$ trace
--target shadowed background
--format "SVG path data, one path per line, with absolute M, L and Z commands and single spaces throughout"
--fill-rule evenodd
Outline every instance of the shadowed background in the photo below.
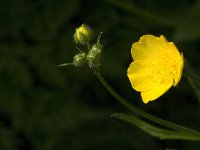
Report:
M 145 34 L 164 35 L 169 41 L 173 41 L 196 70 L 199 70 L 200 63 L 199 59 L 200 53 L 200 2 L 197 0 L 127 0 L 98 0 L 94 1 L 86 0 L 0 0 L 0 150 L 94 150 L 145 150 L 151 148 L 152 150 L 173 149 L 200 149 L 200 144 L 197 142 L 185 141 L 163 141 L 148 135 L 139 129 L 127 123 L 110 118 L 110 115 L 115 112 L 129 112 L 110 96 L 107 91 L 103 88 L 87 66 L 80 68 L 70 67 L 55 68 L 54 65 L 72 61 L 74 55 L 78 52 L 73 40 L 74 29 L 84 23 L 89 25 L 95 30 L 96 36 L 102 31 L 102 42 L 104 46 L 102 60 L 102 70 L 110 84 L 124 97 L 128 99 L 132 104 L 150 113 L 176 123 L 198 130 L 200 130 L 200 122 L 199 103 L 197 98 L 184 76 L 177 88 L 173 88 L 156 101 L 151 102 L 147 105 L 143 104 L 138 93 L 133 90 L 126 75 L 127 68 L 132 60 L 130 53 L 132 43 L 137 41 L 139 37 Z

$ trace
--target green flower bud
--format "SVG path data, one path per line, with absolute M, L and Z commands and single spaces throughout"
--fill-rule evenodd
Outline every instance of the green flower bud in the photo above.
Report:
M 91 47 L 93 48 L 88 52 L 87 57 L 87 61 L 90 67 L 93 68 L 101 66 L 100 65 L 101 54 L 102 50 L 102 46 L 99 44 L 95 44 Z
M 92 40 L 93 36 L 93 32 L 91 28 L 88 26 L 84 24 L 83 24 L 78 28 L 77 28 L 74 35 L 74 39 L 77 44 L 80 44 L 85 45 Z
M 73 63 L 75 67 L 79 67 L 86 63 L 86 54 L 84 53 L 78 53 L 80 54 L 76 54 L 74 57 Z

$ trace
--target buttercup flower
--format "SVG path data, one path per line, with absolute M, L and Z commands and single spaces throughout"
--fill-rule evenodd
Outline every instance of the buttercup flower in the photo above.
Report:
M 167 91 L 168 91 L 171 86 L 176 86 L 181 79 L 184 62 L 183 54 L 179 52 L 173 42 L 168 42 L 163 35 L 156 37 L 152 35 L 145 35 L 140 38 L 140 40 L 132 45 L 131 53 L 134 61 L 130 65 L 127 71 L 127 74 L 132 86 L 136 91 L 141 92 L 141 96 L 144 103 L 147 103 L 156 99 L 163 95 Z
M 74 35 L 74 39 L 77 44 L 81 44 L 84 45 L 91 41 L 93 37 L 93 33 L 92 29 L 88 26 L 84 24 L 81 25 L 81 26 L 77 28 Z

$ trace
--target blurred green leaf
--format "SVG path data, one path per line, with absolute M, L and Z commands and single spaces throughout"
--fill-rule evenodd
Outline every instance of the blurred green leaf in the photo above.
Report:
M 180 22 L 181 22 L 177 27 L 177 29 L 174 35 L 174 38 L 178 41 L 187 41 L 198 40 L 200 37 L 200 12 L 199 14 L 200 6 L 200 1 L 196 1 L 189 9 L 189 10 L 183 13 L 183 17 L 184 16 Z
M 133 116 L 134 115 L 129 115 L 120 113 L 116 113 L 111 116 L 112 117 L 113 117 L 130 123 L 136 126 L 142 130 L 155 137 L 157 137 L 161 139 L 170 139 L 189 140 L 200 140 L 200 135 L 197 135 L 184 132 L 171 130 L 163 129 L 155 126 L 142 120 L 138 118 Z
M 199 70 L 194 70 L 194 69 L 191 64 L 190 64 L 188 60 L 185 60 L 185 67 L 184 69 L 185 73 L 190 85 L 196 94 L 198 98 L 200 104 L 200 77 L 199 79 L 200 75 L 197 71 Z
M 185 72 L 190 85 L 196 94 L 198 98 L 198 99 L 200 103 L 200 77 L 199 79 L 200 75 L 195 69 L 194 71 L 194 69 L 187 60 L 185 63 Z
M 188 77 L 188 80 L 191 86 L 196 94 L 198 98 L 200 104 L 200 83 L 199 82 L 195 82 L 195 80 L 191 79 L 193 78 Z
M 119 8 L 125 11 L 134 15 L 138 15 L 140 17 L 144 19 L 150 20 L 156 23 L 160 23 L 158 24 L 165 26 L 173 27 L 177 26 L 177 23 L 176 22 L 171 20 L 167 18 L 162 17 L 164 16 L 160 16 L 157 14 L 152 13 L 154 12 L 150 12 L 141 8 L 138 7 L 132 3 L 128 4 L 130 3 L 124 3 L 124 1 L 120 0 L 101 0 L 103 1 L 114 6 Z
M 15 146 L 17 143 L 16 138 L 13 133 L 12 131 L 7 128 L 0 126 L 0 149 L 3 150 L 15 150 Z

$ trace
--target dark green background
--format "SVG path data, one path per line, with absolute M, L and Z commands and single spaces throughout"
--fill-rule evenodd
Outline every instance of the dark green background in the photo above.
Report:
M 174 41 L 178 48 L 183 52 L 185 57 L 193 66 L 197 70 L 200 65 L 199 57 L 200 41 L 200 0 L 124 0 L 120 3 L 113 3 L 107 0 L 0 0 L 0 150 L 114 150 L 145 150 L 150 149 L 154 150 L 175 149 L 195 150 L 200 149 L 200 143 L 189 141 L 163 141 L 148 135 L 139 129 L 127 123 L 110 118 L 110 115 L 115 112 L 129 112 L 107 93 L 95 77 L 87 66 L 80 68 L 69 67 L 63 68 L 55 68 L 53 65 L 72 61 L 74 56 L 77 52 L 73 39 L 73 35 L 75 28 L 85 23 L 91 26 L 97 34 L 102 31 L 102 42 L 104 46 L 102 60 L 102 69 L 108 81 L 121 95 L 129 100 L 134 105 L 150 113 L 176 123 L 198 130 L 200 130 L 200 117 L 198 100 L 185 77 L 183 77 L 177 88 L 173 88 L 156 101 L 152 102 L 147 105 L 143 104 L 138 93 L 133 90 L 126 75 L 127 68 L 132 60 L 130 53 L 132 43 L 137 41 L 143 34 L 165 35 L 169 41 Z

